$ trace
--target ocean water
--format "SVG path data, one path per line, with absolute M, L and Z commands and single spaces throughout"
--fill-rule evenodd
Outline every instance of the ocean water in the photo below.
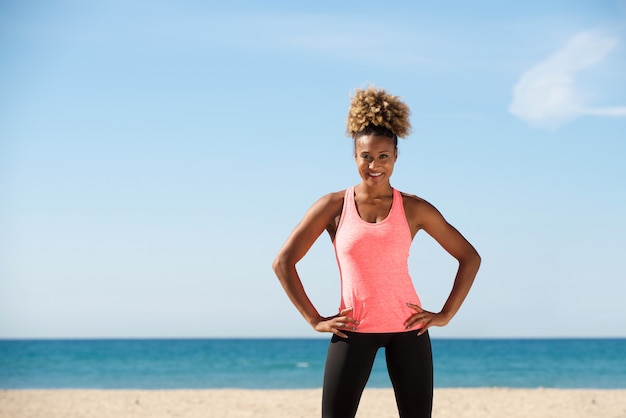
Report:
M 0 340 L 0 389 L 51 388 L 150 389 L 244 388 L 251 389 L 321 388 L 325 358 L 328 341 L 323 339 L 203 339 L 153 340 L 130 339 L 126 340 Z M 591 388 L 626 388 L 626 339 L 432 339 L 436 387 Z M 376 360 L 368 388 L 391 388 L 382 349 Z

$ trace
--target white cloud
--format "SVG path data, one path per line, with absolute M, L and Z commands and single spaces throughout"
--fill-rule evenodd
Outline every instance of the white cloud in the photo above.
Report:
M 618 116 L 626 116 L 626 107 L 593 108 L 586 105 L 586 99 L 575 83 L 577 73 L 601 61 L 618 44 L 619 38 L 603 35 L 595 31 L 587 31 L 574 35 L 563 47 L 544 60 L 525 72 L 514 87 L 512 101 L 509 107 L 511 113 L 535 127 L 554 129 L 571 120 L 581 115 Z

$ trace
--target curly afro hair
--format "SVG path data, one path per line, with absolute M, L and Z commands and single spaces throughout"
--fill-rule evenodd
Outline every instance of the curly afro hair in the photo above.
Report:
M 373 86 L 370 86 L 364 89 L 357 89 L 352 96 L 347 121 L 347 134 L 355 139 L 361 136 L 370 134 L 404 138 L 410 134 L 411 130 L 411 125 L 409 120 L 410 112 L 409 107 L 396 96 L 389 94 L 383 89 L 378 89 Z

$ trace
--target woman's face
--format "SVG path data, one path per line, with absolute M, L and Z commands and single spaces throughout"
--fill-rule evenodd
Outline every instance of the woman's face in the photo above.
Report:
M 355 140 L 355 161 L 357 165 L 359 173 L 363 181 L 372 187 L 384 184 L 388 184 L 393 171 L 394 165 L 397 159 L 397 150 L 392 139 L 385 136 L 365 135 Z

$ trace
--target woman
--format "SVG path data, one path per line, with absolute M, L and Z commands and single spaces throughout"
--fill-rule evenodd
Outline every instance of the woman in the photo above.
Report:
M 430 417 L 432 409 L 433 381 L 431 346 L 428 331 L 431 326 L 445 326 L 456 314 L 469 291 L 480 265 L 480 257 L 472 246 L 431 204 L 416 196 L 400 192 L 391 186 L 390 179 L 398 156 L 397 138 L 407 136 L 411 130 L 408 106 L 382 89 L 371 88 L 356 90 L 352 99 L 347 122 L 348 132 L 354 141 L 354 157 L 361 180 L 359 184 L 342 191 L 325 195 L 310 208 L 280 250 L 273 264 L 274 270 L 289 298 L 305 319 L 316 331 L 333 333 L 329 346 L 323 383 L 322 417 L 354 417 L 378 349 L 384 346 L 388 369 L 401 417 Z M 412 240 L 422 228 L 459 262 L 459 266 L 450 295 L 439 312 L 431 312 L 422 308 L 408 272 L 408 255 Z M 338 315 L 328 317 L 320 315 L 306 294 L 296 268 L 297 262 L 302 259 L 324 230 L 328 232 L 334 245 L 341 278 L 341 301 Z

